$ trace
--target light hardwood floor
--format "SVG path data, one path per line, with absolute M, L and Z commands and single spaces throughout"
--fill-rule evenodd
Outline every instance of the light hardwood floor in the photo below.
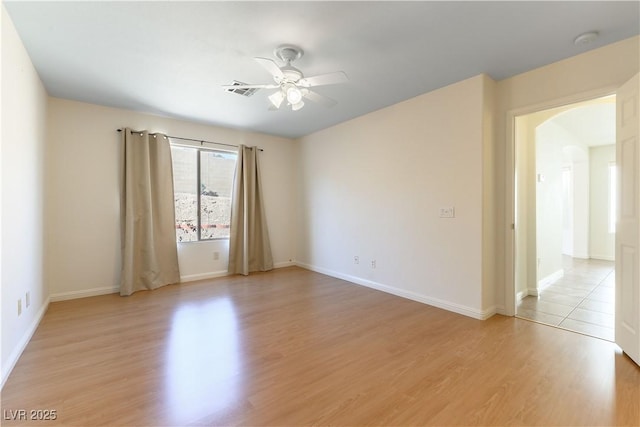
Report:
M 228 425 L 574 425 L 640 425 L 640 369 L 612 343 L 524 320 L 499 316 L 480 321 L 297 268 L 287 268 L 246 277 L 236 276 L 169 287 L 124 298 L 110 295 L 53 303 L 2 391 L 3 425 Z M 6 420 L 19 410 L 56 410 L 57 420 L 46 422 Z

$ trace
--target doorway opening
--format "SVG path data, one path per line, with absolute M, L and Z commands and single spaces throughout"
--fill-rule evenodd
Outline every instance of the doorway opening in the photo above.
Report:
M 615 94 L 591 100 L 515 117 L 515 216 L 516 220 L 515 247 L 515 274 L 516 316 L 561 328 L 612 341 L 615 335 L 615 237 L 616 175 L 615 170 L 616 148 L 616 101 Z

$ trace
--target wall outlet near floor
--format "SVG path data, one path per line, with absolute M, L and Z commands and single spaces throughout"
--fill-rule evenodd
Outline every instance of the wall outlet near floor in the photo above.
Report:
M 18 299 L 17 304 L 17 310 L 18 316 L 20 316 L 22 312 L 22 300 L 20 299 Z
M 455 216 L 455 209 L 452 205 L 451 207 L 443 207 L 439 208 L 439 217 L 442 218 L 454 218 Z
M 217 251 L 216 250 L 213 254 L 213 260 L 215 261 L 219 260 L 219 252 Z
M 371 268 L 374 269 L 375 269 L 377 265 L 376 260 L 372 260 L 371 263 Z
M 354 256 L 354 264 L 359 264 L 359 256 Z
M 31 304 L 30 299 L 30 291 L 27 291 L 25 295 L 25 308 L 29 308 Z

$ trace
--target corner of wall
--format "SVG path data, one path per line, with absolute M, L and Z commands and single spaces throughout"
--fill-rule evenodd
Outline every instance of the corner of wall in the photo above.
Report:
M 505 258 L 499 255 L 501 249 L 499 242 L 504 241 L 498 237 L 499 224 L 503 222 L 500 196 L 505 190 L 499 187 L 500 180 L 499 171 L 499 164 L 496 133 L 496 96 L 497 84 L 489 75 L 483 74 L 482 125 L 482 191 L 483 195 L 482 204 L 482 283 L 481 304 L 482 310 L 494 314 L 496 310 L 496 305 L 499 300 L 497 293 L 503 286 L 500 281 L 501 276 L 497 272 L 503 270 L 503 266 L 498 264 Z
M 1 379 L 4 384 L 46 311 L 49 303 L 49 293 L 44 281 L 44 193 L 45 180 L 44 170 L 46 138 L 47 93 L 3 4 L 1 10 L 2 54 L 1 69 L 2 104 L 1 115 L 1 149 L 2 153 L 1 180 L 2 216 L 0 246 L 1 266 L 0 311 L 2 329 L 1 338 Z

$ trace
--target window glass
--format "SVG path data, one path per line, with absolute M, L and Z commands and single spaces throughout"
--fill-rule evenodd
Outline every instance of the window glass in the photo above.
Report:
M 198 240 L 197 232 L 198 220 L 197 183 L 197 157 L 198 151 L 194 149 L 171 146 L 172 153 L 174 188 L 175 211 L 176 221 L 176 238 L 178 242 L 189 242 Z
M 172 145 L 172 152 L 176 224 L 176 242 L 190 242 L 229 237 L 232 188 L 237 155 L 233 153 Z
M 201 239 L 224 238 L 229 238 L 232 187 L 237 155 L 212 151 L 201 151 L 200 156 L 200 187 L 201 203 L 200 207 L 201 227 Z

